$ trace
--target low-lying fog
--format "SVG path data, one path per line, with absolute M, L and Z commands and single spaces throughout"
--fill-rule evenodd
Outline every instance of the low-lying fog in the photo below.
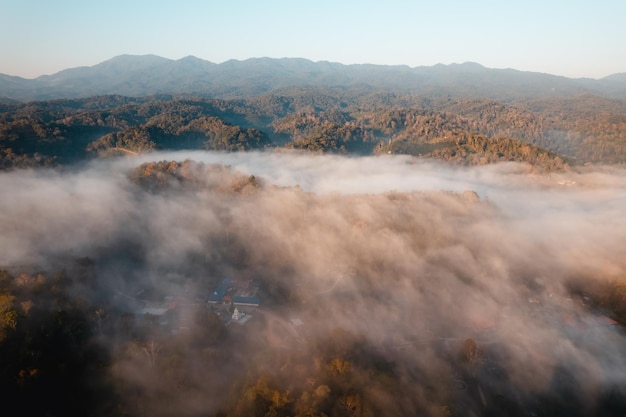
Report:
M 626 277 L 626 171 L 620 168 L 586 167 L 559 174 L 537 174 L 526 166 L 513 163 L 473 168 L 457 168 L 400 156 L 357 158 L 289 153 L 150 153 L 141 157 L 98 161 L 76 172 L 16 171 L 0 175 L 0 265 L 52 265 L 65 257 L 89 257 L 96 260 L 99 279 L 125 293 L 146 287 L 162 287 L 164 293 L 173 292 L 171 275 L 191 278 L 197 297 L 206 297 L 224 276 L 252 278 L 277 286 L 284 298 L 274 302 L 274 307 L 262 305 L 256 314 L 296 317 L 306 323 L 297 329 L 309 344 L 338 328 L 361 335 L 400 367 L 425 375 L 447 368 L 439 350 L 456 350 L 469 337 L 492 356 L 506 372 L 506 383 L 519 397 L 549 391 L 564 371 L 575 383 L 579 410 L 593 410 L 594 402 L 608 390 L 626 385 L 626 337 L 617 325 L 600 324 L 611 313 L 599 310 L 585 294 L 574 290 Z M 245 193 L 223 193 L 211 188 L 170 187 L 158 192 L 147 192 L 129 179 L 129 171 L 146 161 L 185 160 L 226 165 L 245 176 L 254 175 L 263 186 Z M 287 335 L 271 334 L 240 342 L 304 347 Z M 115 246 L 133 245 L 140 261 L 127 263 L 115 253 Z M 203 405 L 218 407 L 218 399 L 207 392 Z M 200 167 L 193 176 L 212 175 Z M 477 398 L 489 403 L 482 390 Z M 415 388 L 415 396 L 427 395 Z M 245 326 L 254 326 L 254 318 Z

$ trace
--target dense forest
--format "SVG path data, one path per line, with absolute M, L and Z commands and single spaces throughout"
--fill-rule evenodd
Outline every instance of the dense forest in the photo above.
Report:
M 416 96 L 382 93 L 366 94 L 305 89 L 238 100 L 220 100 L 164 96 L 141 98 L 106 96 L 83 99 L 46 101 L 3 105 L 0 109 L 0 152 L 2 168 L 41 166 L 62 166 L 98 157 L 162 150 L 199 149 L 225 151 L 267 150 L 283 147 L 315 152 L 365 155 L 380 153 L 410 154 L 417 157 L 447 160 L 457 164 L 477 165 L 505 161 L 525 162 L 548 172 L 574 164 L 623 164 L 626 160 L 626 101 L 587 96 L 506 103 L 483 99 L 426 99 Z

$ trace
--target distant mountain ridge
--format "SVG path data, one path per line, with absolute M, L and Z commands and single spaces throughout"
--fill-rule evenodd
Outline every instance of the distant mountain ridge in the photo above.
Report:
M 0 99 L 24 101 L 63 98 L 73 98 L 112 94 L 140 97 L 158 94 L 191 94 L 214 98 L 228 98 L 247 97 L 290 88 L 319 87 L 360 89 L 364 91 L 388 91 L 439 97 L 481 97 L 502 100 L 531 99 L 591 94 L 614 98 L 626 98 L 626 73 L 615 74 L 599 80 L 585 78 L 575 79 L 547 74 L 509 69 L 491 69 L 472 62 L 457 64 L 413 67 L 364 64 L 347 65 L 325 61 L 315 62 L 301 58 L 253 58 L 241 61 L 233 60 L 218 64 L 191 56 L 173 60 L 154 55 L 121 55 L 93 66 L 66 69 L 54 74 L 31 79 L 0 74 Z

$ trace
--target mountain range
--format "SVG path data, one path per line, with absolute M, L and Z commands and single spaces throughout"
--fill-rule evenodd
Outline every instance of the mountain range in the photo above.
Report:
M 253 58 L 241 61 L 232 60 L 217 64 L 191 56 L 176 60 L 172 60 L 154 55 L 122 55 L 93 66 L 73 68 L 32 79 L 0 74 L 0 101 L 24 101 L 66 98 L 75 98 L 111 94 L 139 97 L 160 94 L 189 94 L 211 98 L 234 98 L 247 97 L 294 88 L 348 88 L 365 92 L 386 91 L 434 97 L 477 97 L 508 101 L 592 94 L 612 98 L 626 98 L 626 73 L 615 74 L 601 79 L 580 78 L 576 79 L 542 73 L 505 69 L 492 69 L 473 63 L 413 67 L 364 64 L 348 65 L 324 61 L 316 62 L 300 58 Z

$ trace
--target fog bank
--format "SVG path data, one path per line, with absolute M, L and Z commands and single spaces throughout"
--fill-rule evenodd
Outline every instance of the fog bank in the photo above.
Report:
M 16 171 L 0 175 L 0 249 L 0 265 L 44 268 L 70 258 L 88 257 L 96 261 L 99 281 L 119 292 L 130 294 L 152 287 L 165 294 L 189 292 L 202 301 L 224 277 L 259 280 L 265 300 L 236 340 L 242 350 L 220 366 L 235 379 L 246 373 L 239 366 L 254 368 L 259 364 L 242 351 L 258 350 L 308 352 L 339 329 L 359 335 L 387 360 L 397 364 L 418 407 L 412 411 L 439 415 L 420 406 L 443 401 L 447 391 L 435 387 L 430 395 L 418 381 L 440 375 L 459 379 L 448 358 L 457 357 L 465 341 L 472 339 L 481 350 L 480 362 L 462 377 L 470 388 L 453 396 L 459 406 L 473 400 L 472 411 L 493 405 L 497 398 L 513 398 L 526 412 L 545 413 L 533 398 L 576 394 L 577 413 L 592 412 L 605 393 L 626 386 L 626 340 L 620 326 L 603 324 L 612 313 L 601 309 L 584 291 L 626 277 L 626 215 L 626 171 L 619 168 L 587 168 L 559 174 L 537 175 L 526 166 L 513 163 L 473 168 L 458 168 L 396 156 L 357 158 L 282 153 L 192 153 L 157 154 L 95 162 L 79 172 Z M 193 166 L 181 182 L 167 181 L 155 192 L 133 182 L 130 171 L 144 162 L 188 159 L 206 164 Z M 224 406 L 215 387 L 191 396 L 198 409 L 212 412 Z M 132 377 L 132 361 L 116 368 L 117 375 L 147 389 L 160 383 Z M 232 190 L 231 176 L 246 178 L 255 175 L 251 186 Z M 217 181 L 211 163 L 231 167 Z M 409 405 L 389 404 L 389 413 L 406 414 Z M 305 325 L 294 328 L 289 319 L 298 317 Z M 169 400 L 185 409 L 182 397 Z

